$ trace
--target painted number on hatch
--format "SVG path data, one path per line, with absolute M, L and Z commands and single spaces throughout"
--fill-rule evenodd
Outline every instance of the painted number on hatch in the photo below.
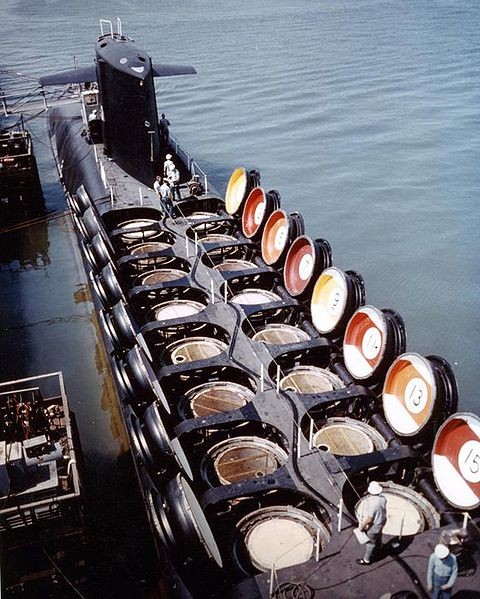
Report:
M 265 202 L 260 202 L 257 206 L 254 213 L 254 222 L 256 226 L 260 225 L 264 216 L 265 212 L 266 204 Z
M 412 413 L 417 414 L 423 411 L 427 402 L 428 396 L 428 389 L 424 380 L 418 377 L 413 377 L 406 386 L 404 396 L 406 408 Z
M 279 251 L 283 249 L 286 243 L 288 230 L 286 226 L 280 226 L 277 231 L 275 235 L 274 241 L 274 245 L 275 249 Z
M 458 459 L 460 471 L 462 475 L 468 482 L 475 483 L 480 482 L 480 442 L 475 440 L 469 440 L 461 447 Z
M 370 360 L 376 358 L 380 350 L 381 344 L 381 335 L 379 330 L 374 327 L 370 327 L 365 333 L 362 342 L 362 352 L 365 357 Z
M 330 293 L 328 297 L 327 304 L 327 308 L 330 314 L 337 315 L 341 310 L 344 298 L 344 294 L 342 289 L 336 286 Z

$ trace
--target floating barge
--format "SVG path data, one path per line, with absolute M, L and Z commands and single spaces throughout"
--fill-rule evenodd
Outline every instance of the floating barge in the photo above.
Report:
M 8 115 L 0 116 L 0 227 L 9 224 L 41 215 L 45 210 L 44 199 L 39 177 L 36 159 L 33 150 L 31 135 L 24 125 L 23 117 L 19 115 Z
M 84 83 L 78 104 L 50 110 L 50 130 L 103 331 L 149 519 L 161 559 L 177 595 L 184 597 L 313 597 L 328 593 L 336 597 L 369 597 L 406 592 L 411 597 L 426 597 L 426 568 L 429 555 L 440 539 L 458 556 L 460 575 L 454 590 L 472 591 L 480 587 L 478 529 L 480 498 L 480 420 L 473 414 L 456 413 L 458 398 L 455 376 L 444 358 L 407 351 L 405 324 L 397 312 L 368 305 L 362 275 L 334 267 L 329 241 L 306 236 L 302 214 L 282 210 L 279 192 L 262 188 L 258 171 L 235 168 L 223 198 L 211 188 L 204 173 L 173 138 L 168 147 L 161 147 L 153 77 L 191 72 L 188 68 L 152 64 L 150 57 L 111 25 L 98 39 L 96 66 L 42 78 L 42 83 Z M 374 565 L 367 569 L 354 563 L 363 553 L 352 532 L 363 510 L 365 490 L 372 479 L 381 482 L 387 499 L 386 545 Z M 168 215 L 151 187 L 167 153 L 182 170 L 181 198 Z
M 8 382 L 0 383 L 0 503 L 0 529 L 2 548 L 2 588 L 8 597 L 20 596 L 25 597 L 73 596 L 71 584 L 80 589 L 84 575 L 84 530 L 81 488 L 77 464 L 79 445 L 68 404 L 62 374 L 58 372 Z

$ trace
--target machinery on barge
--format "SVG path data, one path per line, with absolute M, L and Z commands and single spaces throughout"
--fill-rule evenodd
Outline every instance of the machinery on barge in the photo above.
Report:
M 396 311 L 367 304 L 362 275 L 334 267 L 330 242 L 306 236 L 303 215 L 283 209 L 279 192 L 262 188 L 258 171 L 235 168 L 223 198 L 210 189 L 206 177 L 174 139 L 162 148 L 153 77 L 194 73 L 191 67 L 153 64 L 147 54 L 104 20 L 93 66 L 41 78 L 41 84 L 80 84 L 80 103 L 49 110 L 50 133 L 92 289 L 111 364 L 151 527 L 173 588 L 181 597 L 315 597 L 327 592 L 337 597 L 424 596 L 427 558 L 440 539 L 457 554 L 461 572 L 455 589 L 468 591 L 480 588 L 478 529 L 480 498 L 480 420 L 473 414 L 457 413 L 457 385 L 450 365 L 438 355 L 423 356 L 406 348 L 405 322 Z M 372 480 L 382 483 L 387 500 L 386 544 L 373 567 L 365 568 L 354 563 L 362 551 L 352 534 L 363 508 L 365 491 Z M 151 187 L 168 152 L 182 171 L 181 198 L 168 215 Z
M 67 400 L 62 373 L 52 373 L 19 380 L 0 383 L 0 503 L 0 531 L 2 547 L 2 589 L 7 597 L 70 597 L 72 587 L 81 588 L 85 578 L 85 536 L 80 478 L 77 465 L 79 445 Z
M 39 177 L 36 159 L 33 150 L 33 146 L 30 132 L 24 127 L 23 115 L 13 114 L 0 115 L 0 226 L 41 215 L 45 210 L 44 199 Z

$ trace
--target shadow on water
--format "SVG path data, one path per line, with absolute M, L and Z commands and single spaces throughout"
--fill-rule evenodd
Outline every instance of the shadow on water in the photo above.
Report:
M 48 229 L 43 223 L 33 228 L 24 227 L 14 231 L 0 234 L 0 351 L 2 356 L 7 356 L 11 358 L 0 361 L 0 375 L 2 380 L 14 378 L 22 378 L 28 370 L 27 365 L 30 361 L 31 354 L 28 331 L 19 337 L 13 330 L 19 324 L 28 322 L 22 303 L 19 299 L 21 295 L 22 273 L 33 270 L 46 275 L 47 268 L 50 263 Z
M 11 272 L 27 270 L 31 268 L 37 269 L 41 269 L 45 267 L 49 264 L 49 257 L 48 250 L 49 246 L 48 237 L 48 230 L 46 225 L 42 226 L 40 225 L 34 228 L 24 228 L 19 231 L 15 231 L 4 233 L 0 233 L 0 264 Z
M 100 401 L 96 407 L 97 415 L 93 409 L 89 413 L 89 417 L 100 417 L 104 414 L 108 433 L 102 425 L 102 432 L 115 442 L 116 450 L 112 456 L 101 451 L 101 443 L 89 442 L 89 449 L 85 452 L 85 482 L 88 522 L 90 576 L 89 595 L 93 597 L 141 597 L 143 592 L 151 586 L 155 568 L 154 551 L 145 517 L 139 490 L 135 482 L 135 472 L 122 416 L 117 397 L 111 378 L 96 319 L 92 310 L 90 322 L 96 338 L 94 356 L 96 372 L 102 381 Z M 89 301 L 88 287 L 74 294 L 75 301 Z

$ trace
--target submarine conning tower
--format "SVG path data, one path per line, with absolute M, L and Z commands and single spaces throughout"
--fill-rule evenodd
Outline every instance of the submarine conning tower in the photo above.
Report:
M 195 74 L 197 70 L 187 65 L 152 63 L 150 56 L 142 49 L 136 46 L 133 40 L 122 33 L 121 20 L 117 19 L 118 30 L 114 33 L 112 21 L 100 19 L 101 34 L 97 41 L 95 65 L 72 69 L 39 77 L 40 86 L 72 84 L 85 85 L 84 90 L 90 89 L 90 84 L 97 84 L 102 114 L 96 115 L 91 102 L 88 111 L 83 110 L 84 125 L 88 125 L 91 141 L 97 143 L 102 136 L 93 136 L 90 121 L 102 127 L 106 155 L 117 163 L 120 168 L 143 184 L 151 186 L 155 175 L 159 170 L 162 150 L 160 142 L 157 107 L 153 78 Z M 51 134 L 62 138 L 61 146 L 66 148 L 71 143 L 75 146 L 75 142 L 65 141 L 73 132 L 73 120 L 65 127 L 59 124 L 68 116 L 53 111 L 50 116 Z M 71 164 L 68 149 L 61 159 L 66 162 L 64 171 L 73 171 L 68 174 L 69 180 L 75 180 L 79 175 L 77 159 Z M 97 106 L 97 99 L 92 103 Z
M 118 33 L 109 33 L 99 37 L 96 47 L 97 78 L 104 118 L 104 130 L 105 152 L 124 170 L 143 183 L 151 185 L 155 175 L 155 166 L 160 158 L 160 148 L 157 110 L 151 58 L 128 38 Z

